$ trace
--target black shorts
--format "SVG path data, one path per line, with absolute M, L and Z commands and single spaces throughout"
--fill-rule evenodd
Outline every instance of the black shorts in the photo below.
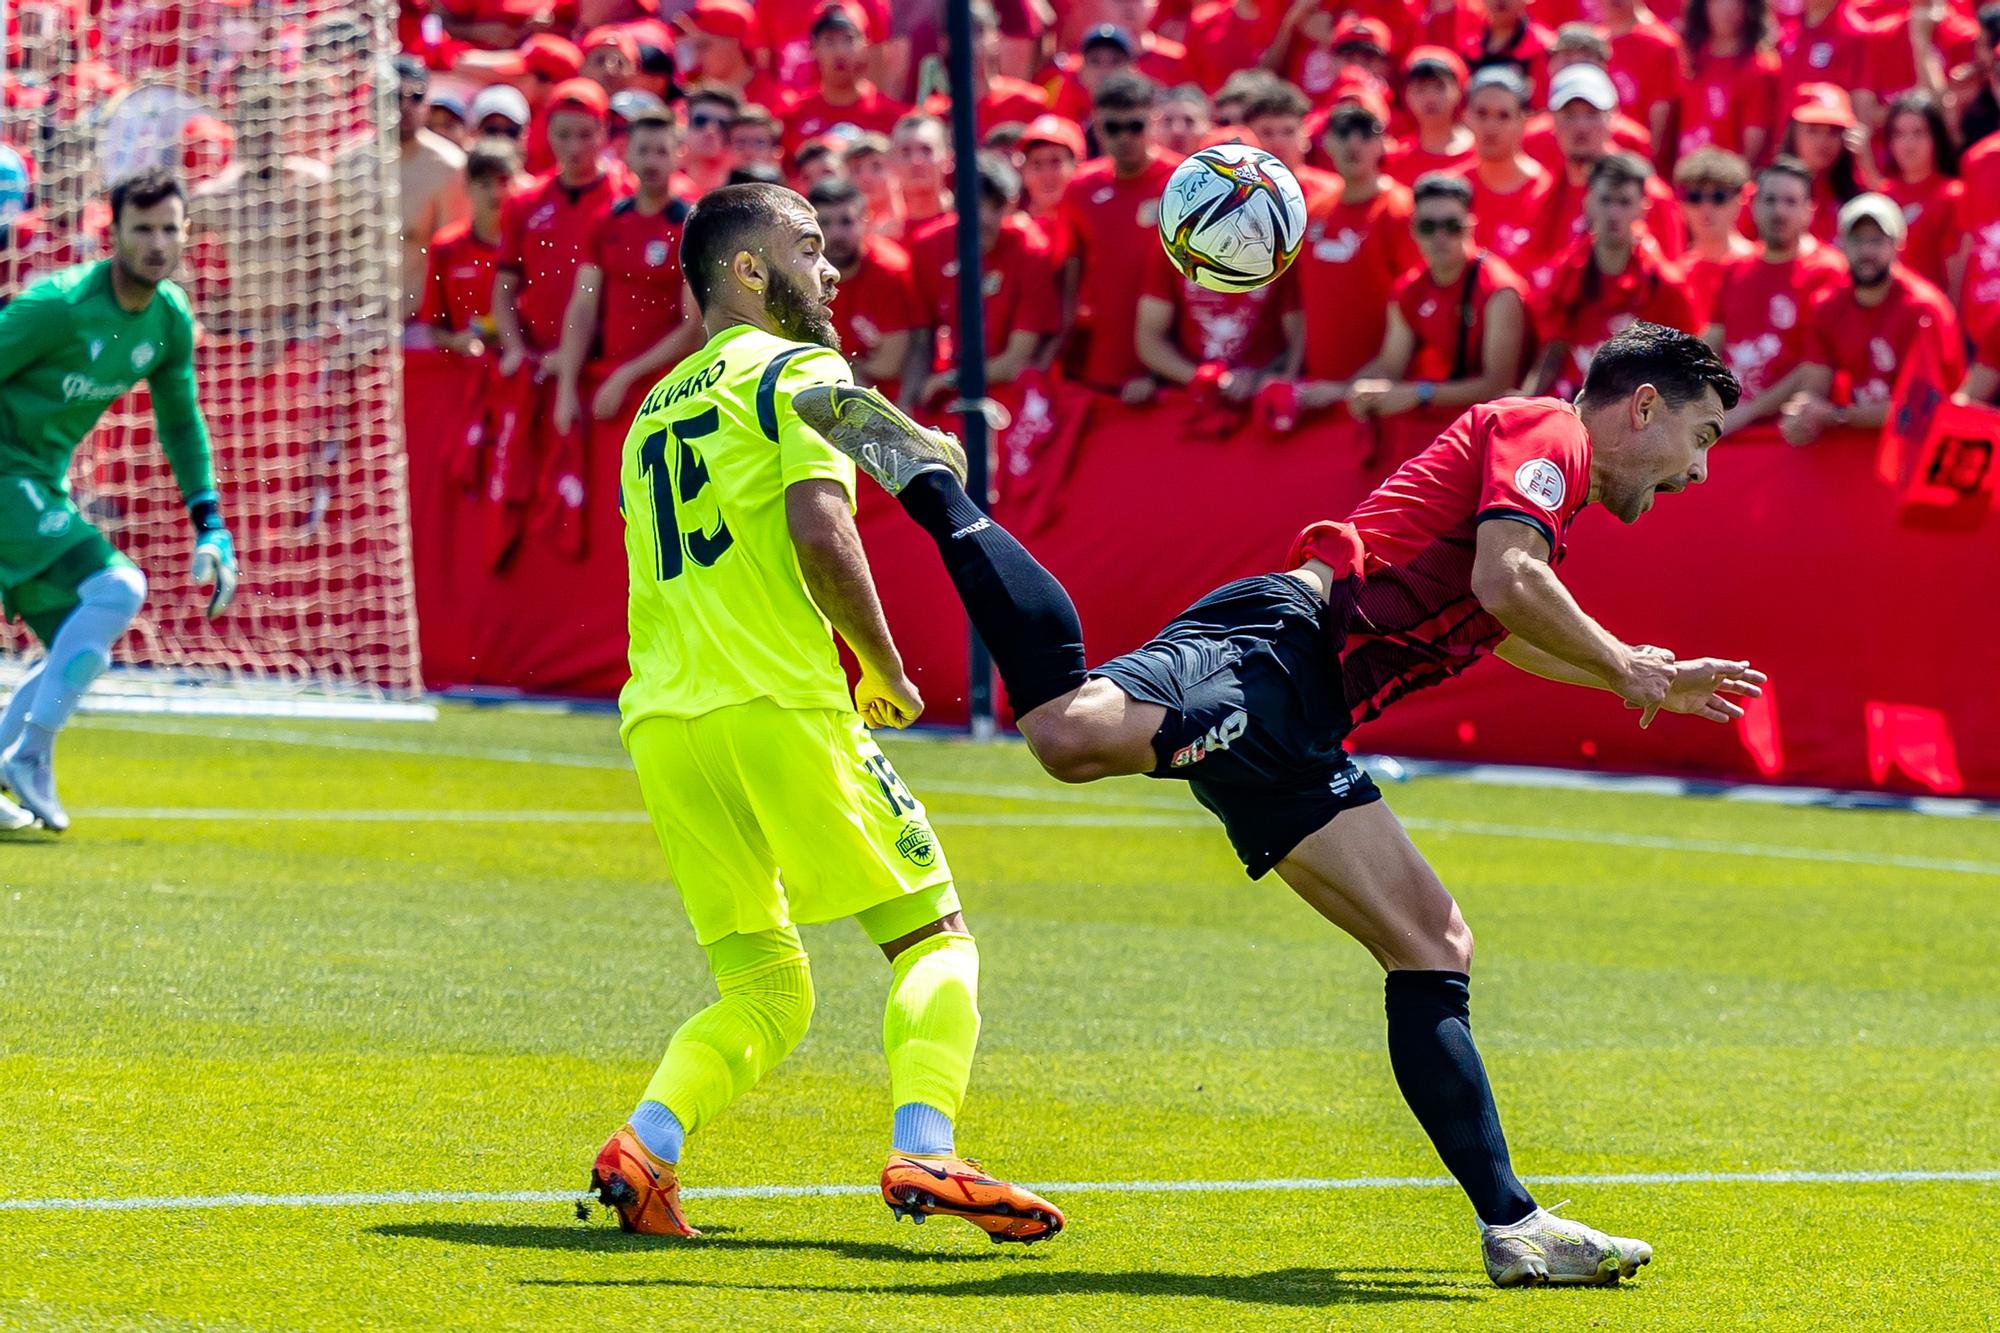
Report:
M 1168 715 L 1153 739 L 1158 765 L 1151 777 L 1187 779 L 1197 800 L 1219 818 L 1252 879 L 1262 876 L 1309 836 L 1344 811 L 1382 798 L 1373 781 L 1352 763 L 1342 744 L 1353 724 L 1344 698 L 1340 656 L 1345 630 L 1341 589 L 1331 609 L 1312 586 L 1286 574 L 1237 579 L 1202 598 L 1142 647 L 1093 669 L 1133 698 L 1165 707 Z

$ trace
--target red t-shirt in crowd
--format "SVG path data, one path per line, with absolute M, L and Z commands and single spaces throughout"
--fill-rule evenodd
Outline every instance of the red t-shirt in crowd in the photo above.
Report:
M 1236 0 L 1209 0 L 1193 9 L 1187 35 L 1188 77 L 1212 95 L 1234 71 L 1257 66 L 1273 41 L 1284 16 L 1286 5 L 1280 0 L 1258 0 L 1258 17 L 1249 20 L 1236 14 Z
M 560 342 L 565 311 L 572 292 L 575 271 L 583 259 L 596 226 L 624 194 L 607 172 L 583 187 L 572 189 L 553 176 L 540 180 L 505 200 L 501 221 L 502 237 L 497 267 L 516 270 L 521 276 L 515 303 L 527 344 L 537 351 L 552 351 Z
M 671 197 L 662 211 L 649 215 L 641 212 L 633 196 L 617 202 L 593 230 L 586 260 L 601 270 L 598 344 L 595 357 L 611 367 L 632 360 L 675 329 L 685 317 L 684 282 L 680 261 L 681 239 L 691 206 Z
M 1803 362 L 1825 366 L 1835 371 L 1837 397 L 1861 406 L 1890 402 L 1902 362 L 1914 354 L 1921 340 L 1930 340 L 1947 386 L 1956 388 L 1965 374 L 1964 341 L 1957 316 L 1942 290 L 1900 265 L 1892 269 L 1888 294 L 1874 308 L 1861 305 L 1850 281 L 1822 290 L 1808 309 Z
M 798 98 L 785 124 L 783 144 L 787 159 L 802 144 L 842 125 L 852 125 L 865 132 L 889 134 L 899 119 L 909 111 L 909 107 L 883 94 L 872 84 L 864 80 L 859 83 L 855 101 L 845 105 L 836 105 L 828 101 L 822 89 Z
M 1522 151 L 1552 173 L 1560 176 L 1565 172 L 1566 161 L 1556 136 L 1552 114 L 1543 112 L 1531 116 L 1524 128 Z M 1612 150 L 1632 153 L 1645 160 L 1651 160 L 1654 146 L 1649 126 L 1620 111 L 1614 111 L 1611 118 L 1610 137 Z
M 1550 248 L 1545 252 L 1546 262 L 1528 275 L 1538 291 L 1547 289 L 1552 273 L 1551 263 L 1577 241 L 1587 236 L 1588 226 L 1584 211 L 1587 185 L 1570 185 L 1566 172 L 1556 178 L 1540 228 L 1541 241 Z M 1657 175 L 1648 177 L 1643 188 L 1647 201 L 1642 223 L 1667 258 L 1677 259 L 1686 249 L 1685 221 L 1680 211 L 1678 200 L 1668 182 Z
M 1478 527 L 1488 520 L 1526 523 L 1546 538 L 1554 564 L 1563 558 L 1567 528 L 1589 500 L 1591 441 L 1572 405 L 1557 398 L 1505 398 L 1469 409 L 1365 498 L 1344 523 L 1321 522 L 1308 527 L 1293 543 L 1290 564 L 1320 558 L 1339 576 L 1359 574 L 1343 659 L 1347 703 L 1357 723 L 1371 719 L 1397 699 L 1466 670 L 1500 643 L 1507 631 L 1476 602 L 1471 586 Z
M 1606 70 L 1617 90 L 1621 107 L 1640 123 L 1650 126 L 1650 109 L 1657 103 L 1678 104 L 1684 79 L 1684 59 L 1681 40 L 1676 31 L 1647 10 L 1629 33 L 1609 38 L 1611 54 Z
M 1555 264 L 1553 281 L 1536 305 L 1536 324 L 1544 339 L 1566 343 L 1569 352 L 1551 392 L 1562 398 L 1574 398 L 1598 346 L 1637 321 L 1666 325 L 1692 334 L 1701 332 L 1701 314 L 1685 273 L 1663 255 L 1651 235 L 1641 235 L 1624 272 L 1613 276 L 1596 270 L 1592 242 L 1586 236 Z
M 1843 0 L 1818 24 L 1807 26 L 1803 13 L 1781 24 L 1777 45 L 1780 67 L 1778 108 L 1788 108 L 1796 101 L 1797 90 L 1802 84 L 1824 82 L 1848 89 L 1862 87 L 1864 35 L 1851 6 Z
M 1767 262 L 1760 253 L 1733 262 L 1710 311 L 1710 323 L 1722 326 L 1724 360 L 1740 383 L 1745 401 L 1774 387 L 1800 361 L 1804 344 L 1806 312 L 1819 294 L 1846 279 L 1845 260 L 1831 247 L 1816 245 L 1810 250 L 1781 263 Z
M 1051 109 L 1046 90 L 1037 84 L 1007 76 L 996 75 L 990 80 L 987 94 L 976 102 L 975 123 L 981 140 L 999 126 L 1011 123 L 1025 124 Z M 925 107 L 928 112 L 948 121 L 951 115 L 951 104 L 948 95 L 939 92 L 929 99 Z
M 1891 176 L 1882 186 L 1882 191 L 1902 207 L 1908 230 L 1900 258 L 1907 267 L 1930 282 L 1941 287 L 1947 284 L 1946 262 L 1958 253 L 1963 234 L 1959 220 L 1966 189 L 1961 181 L 1935 173 L 1925 181 L 1912 185 Z
M 755 11 L 778 82 L 800 89 L 816 81 L 817 75 L 810 49 L 810 30 L 825 0 L 758 0 Z M 871 42 L 885 42 L 890 37 L 891 15 L 887 0 L 851 0 L 850 8 L 859 8 L 867 30 L 862 35 Z M 660 6 L 645 3 L 638 8 L 653 10 Z M 670 12 L 687 8 L 683 6 L 666 6 Z
M 1173 339 L 1183 355 L 1198 363 L 1217 362 L 1229 369 L 1265 369 L 1284 351 L 1283 314 L 1295 301 L 1295 286 L 1289 275 L 1244 293 L 1215 292 L 1191 282 L 1175 268 L 1162 248 L 1156 247 L 1150 255 L 1143 294 L 1167 302 L 1174 310 Z
M 1554 188 L 1554 176 L 1546 171 L 1530 180 L 1528 184 L 1508 195 L 1485 187 L 1475 167 L 1468 167 L 1464 173 L 1473 191 L 1474 245 L 1508 261 L 1516 270 L 1525 271 L 1544 257 L 1549 243 L 1539 232 L 1550 206 L 1549 200 Z
M 1528 291 L 1526 282 L 1505 260 L 1489 253 L 1477 257 L 1466 271 L 1445 284 L 1439 284 L 1426 264 L 1420 264 L 1401 278 L 1391 298 L 1414 336 L 1415 349 L 1402 380 L 1442 382 L 1481 375 L 1485 369 L 1483 357 L 1487 309 L 1497 293 L 1510 290 L 1522 299 L 1525 314 Z M 1462 344 L 1464 351 L 1462 362 L 1457 359 Z M 1517 366 L 1517 378 L 1524 367 Z
M 867 358 L 889 335 L 925 326 L 928 322 L 916 281 L 911 256 L 900 244 L 885 237 L 870 235 L 864 238 L 856 272 L 841 277 L 832 307 L 833 320 L 840 337 L 843 354 L 856 361 Z
M 1548 54 L 1555 43 L 1554 31 L 1533 20 L 1525 20 L 1514 36 L 1499 45 L 1493 45 L 1490 30 L 1483 28 L 1459 51 L 1473 72 L 1488 64 L 1511 63 L 1523 70 L 1530 85 L 1533 104 L 1540 105 L 1548 87 Z
M 429 244 L 427 277 L 418 317 L 420 323 L 444 327 L 453 332 L 463 332 L 491 315 L 495 268 L 500 252 L 499 244 L 485 242 L 472 231 L 470 221 L 462 219 L 438 231 Z
M 1958 219 L 1960 228 L 1971 242 L 1961 292 L 1961 312 L 1970 336 L 1979 340 L 2000 318 L 2000 134 L 1994 134 L 1976 143 L 1961 159 L 1961 179 L 1965 188 Z
M 1724 58 L 1707 51 L 1689 53 L 1689 74 L 1680 99 L 1678 155 L 1685 156 L 1703 147 L 1714 146 L 1741 153 L 1745 131 L 1753 127 L 1769 129 L 1777 125 L 1780 110 L 1776 99 L 1780 69 L 1776 52 L 1760 51 Z
M 1883 9 L 1882 16 L 1869 24 L 1862 59 L 1861 84 L 1886 103 L 1917 85 L 1914 51 L 1909 34 L 1909 5 L 1901 4 Z M 1982 33 L 1977 20 L 1970 14 L 1947 7 L 1935 28 L 1931 44 L 1939 55 L 1947 72 L 1972 61 Z
M 1000 355 L 1014 331 L 1053 334 L 1060 330 L 1061 314 L 1057 279 L 1045 245 L 1033 225 L 1016 216 L 1005 219 L 993 247 L 983 258 L 984 323 L 988 356 Z M 920 229 L 909 248 L 926 323 L 936 329 L 934 370 L 950 369 L 957 363 L 952 341 L 958 313 L 958 265 L 955 218 L 935 219 Z
M 1688 289 L 1703 329 L 1714 322 L 1718 296 L 1728 273 L 1741 256 L 1717 260 L 1700 258 L 1690 251 L 1682 256 L 1680 263 L 1687 280 Z
M 1411 231 L 1412 201 L 1409 189 L 1389 181 L 1383 189 L 1365 203 L 1344 203 L 1338 193 L 1329 193 L 1309 203 L 1303 248 L 1293 270 L 1297 275 L 1299 303 L 1305 314 L 1305 374 L 1312 379 L 1342 380 L 1350 376 L 1379 352 L 1386 327 L 1388 302 L 1397 282 L 1420 259 Z
M 1385 156 L 1383 163 L 1383 172 L 1404 185 L 1413 185 L 1421 176 L 1433 172 L 1458 172 L 1473 161 L 1473 150 L 1469 138 L 1465 150 L 1455 153 L 1434 153 L 1423 148 L 1414 134 Z
M 1175 165 L 1160 155 L 1130 179 L 1120 179 L 1107 158 L 1085 164 L 1066 188 L 1056 225 L 1061 237 L 1055 249 L 1080 264 L 1079 321 L 1089 337 L 1081 375 L 1092 386 L 1115 390 L 1145 371 L 1134 352 L 1134 314 L 1150 256 L 1160 249 L 1158 237 L 1159 198 Z

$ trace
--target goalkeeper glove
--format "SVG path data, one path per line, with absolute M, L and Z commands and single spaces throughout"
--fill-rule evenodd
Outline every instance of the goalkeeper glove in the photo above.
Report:
M 213 584 L 207 609 L 208 618 L 215 619 L 226 611 L 234 597 L 238 582 L 238 568 L 232 538 L 221 520 L 219 504 L 213 491 L 205 491 L 188 502 L 189 515 L 197 533 L 191 568 L 192 579 L 198 585 Z

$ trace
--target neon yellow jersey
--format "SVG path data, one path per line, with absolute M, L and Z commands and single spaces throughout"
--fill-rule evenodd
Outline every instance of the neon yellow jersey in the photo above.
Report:
M 788 527 L 784 494 L 792 484 L 813 479 L 837 480 L 854 499 L 855 465 L 795 414 L 791 397 L 803 387 L 853 382 L 849 367 L 837 353 L 739 324 L 718 334 L 655 386 L 645 399 L 624 444 L 620 475 L 629 577 L 630 679 L 620 695 L 621 735 L 647 716 L 692 717 L 764 697 L 783 707 L 852 710 L 851 697 L 830 626 L 806 590 Z

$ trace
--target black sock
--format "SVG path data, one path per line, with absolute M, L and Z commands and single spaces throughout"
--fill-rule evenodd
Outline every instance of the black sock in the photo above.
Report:
M 1492 1226 L 1520 1221 L 1537 1207 L 1513 1172 L 1492 1092 L 1469 1029 L 1469 976 L 1456 971 L 1398 970 L 1386 973 L 1388 1043 L 1393 1070 L 1405 1100 L 1432 1141 L 1442 1161 L 1464 1189 L 1481 1220 Z
M 1065 588 L 1013 537 L 984 514 L 950 473 L 938 470 L 920 475 L 905 487 L 899 498 L 908 515 L 932 536 L 968 615 L 992 655 L 1016 718 L 1082 685 L 1086 676 L 1081 620 Z

